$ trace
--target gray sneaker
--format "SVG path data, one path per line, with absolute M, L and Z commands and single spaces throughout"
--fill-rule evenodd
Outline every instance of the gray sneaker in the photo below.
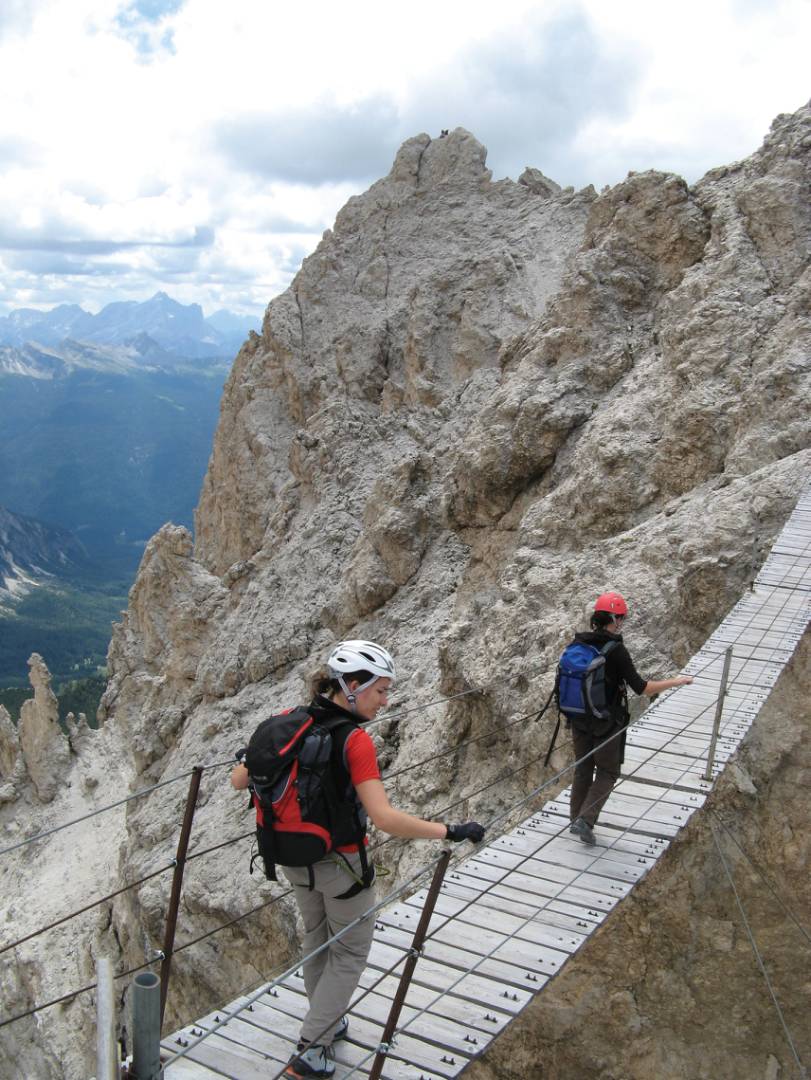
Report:
M 347 1038 L 348 1034 L 349 1021 L 347 1016 L 345 1014 L 337 1023 L 333 1038 L 333 1043 L 340 1040 Z
M 313 1077 L 323 1078 L 332 1076 L 336 1070 L 331 1047 L 314 1044 L 305 1050 L 299 1050 L 289 1062 L 284 1072 L 284 1077 L 300 1080 L 300 1078 Z
M 581 841 L 589 846 L 594 846 L 596 843 L 592 826 L 583 817 L 578 817 L 572 821 L 569 831 L 578 837 Z

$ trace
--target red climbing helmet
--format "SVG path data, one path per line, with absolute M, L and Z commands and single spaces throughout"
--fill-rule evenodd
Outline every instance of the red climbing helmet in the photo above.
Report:
M 595 602 L 594 609 L 595 612 L 608 612 L 617 616 L 626 616 L 628 612 L 628 607 L 626 601 L 619 593 L 610 591 L 599 596 Z

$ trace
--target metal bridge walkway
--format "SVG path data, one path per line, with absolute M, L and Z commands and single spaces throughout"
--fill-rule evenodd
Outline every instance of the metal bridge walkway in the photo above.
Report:
M 713 777 L 736 750 L 806 629 L 811 611 L 811 487 L 799 501 L 754 583 L 683 671 L 696 677 L 694 683 L 656 701 L 628 731 L 623 775 L 600 816 L 596 847 L 590 849 L 568 834 L 568 789 L 511 831 L 449 871 L 441 891 L 422 958 L 418 964 L 383 1077 L 434 1080 L 457 1076 L 560 969 L 665 851 L 674 836 L 703 804 L 712 784 L 703 779 L 726 649 L 734 648 Z M 222 1076 L 238 1080 L 270 1080 L 293 1053 L 306 1003 L 301 978 L 294 976 L 259 999 L 165 1070 L 170 1080 Z M 336 1078 L 368 1074 L 398 981 L 390 974 L 350 1012 L 350 1040 L 336 1044 Z M 377 914 L 374 945 L 358 992 L 368 988 L 408 950 L 425 896 L 425 889 Z M 238 998 L 221 1013 L 214 1013 L 162 1040 L 165 1053 L 176 1053 L 246 1001 Z

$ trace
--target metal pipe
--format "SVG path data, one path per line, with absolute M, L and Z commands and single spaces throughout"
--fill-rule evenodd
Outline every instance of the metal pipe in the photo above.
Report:
M 726 695 L 728 679 L 732 656 L 732 646 L 725 650 L 724 663 L 714 719 L 711 739 L 708 752 L 708 756 L 704 779 L 708 781 L 712 781 L 712 771 L 716 746 L 718 740 L 724 700 Z
M 439 859 L 431 882 L 419 922 L 414 935 L 410 952 L 403 969 L 397 991 L 396 991 L 381 1041 L 381 1048 L 375 1057 L 369 1076 L 369 1080 L 379 1080 L 391 1042 L 427 932 L 439 892 L 450 858 L 450 849 L 445 849 Z
M 177 850 L 170 899 L 165 931 L 160 979 L 160 1004 L 159 1031 L 162 1030 L 171 971 L 172 958 L 184 869 L 194 814 L 204 766 L 195 766 L 192 771 L 181 830 Z
M 97 1059 L 96 1074 L 97 1080 L 118 1080 L 118 1054 L 116 1038 L 116 1024 L 113 983 L 113 966 L 110 958 L 102 957 L 97 960 L 97 993 L 96 997 L 97 1025 Z
M 132 984 L 133 1048 L 132 1064 L 129 1074 L 132 1080 L 158 1080 L 161 1075 L 160 1046 L 160 1027 L 161 1023 L 160 1006 L 160 980 L 153 972 L 143 972 L 135 977 Z

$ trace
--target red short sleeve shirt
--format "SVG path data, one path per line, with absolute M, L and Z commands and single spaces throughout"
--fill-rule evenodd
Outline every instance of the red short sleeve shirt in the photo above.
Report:
M 373 779 L 381 780 L 374 743 L 368 733 L 363 728 L 357 728 L 348 735 L 345 745 L 345 758 L 352 785 L 356 787 L 361 783 Z
M 350 776 L 351 784 L 355 787 L 367 780 L 381 779 L 374 743 L 368 733 L 361 728 L 357 728 L 350 733 L 346 740 L 344 750 L 346 763 Z M 341 852 L 356 852 L 358 848 L 357 844 L 340 846 L 337 850 Z M 367 836 L 364 842 L 367 846 L 369 841 Z

